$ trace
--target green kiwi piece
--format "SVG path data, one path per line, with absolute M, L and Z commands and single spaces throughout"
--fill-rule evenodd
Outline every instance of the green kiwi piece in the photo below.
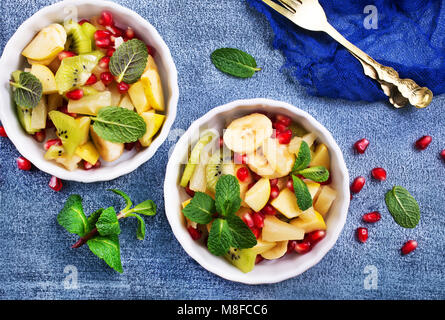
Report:
M 254 250 L 250 249 L 243 249 L 231 248 L 228 252 L 224 257 L 236 267 L 240 270 L 245 273 L 252 271 L 255 266 L 256 258 L 257 254 Z
M 292 132 L 292 136 L 295 137 L 295 136 L 302 137 L 306 134 L 308 133 L 305 129 L 298 125 L 293 123 L 293 124 L 290 125 L 289 128 Z
M 74 51 L 79 54 L 83 54 L 88 53 L 92 51 L 92 45 L 91 38 L 86 35 L 83 30 L 81 25 L 71 20 L 71 21 L 65 24 L 65 29 L 67 33 L 67 35 L 72 37 L 73 42 L 72 46 Z
M 94 51 L 88 54 L 80 55 L 63 59 L 61 64 L 56 74 L 55 78 L 58 90 L 60 95 L 84 85 L 88 79 L 91 75 L 92 71 L 98 63 L 100 59 L 105 55 L 98 51 Z
M 23 128 L 28 134 L 32 135 L 41 130 L 39 129 L 32 129 L 31 122 L 32 118 L 32 114 L 31 113 L 32 109 L 23 108 L 19 106 L 16 106 L 17 116 Z
M 222 175 L 226 175 L 228 174 L 235 175 L 235 169 L 234 164 L 231 160 L 231 153 L 229 152 L 224 153 L 219 149 L 209 160 L 206 167 L 206 179 L 207 187 L 210 191 L 215 192 L 217 182 Z
M 51 146 L 45 154 L 44 157 L 47 160 L 54 160 L 64 155 L 65 151 L 63 146 L 54 145 L 52 146 Z
M 92 48 L 94 48 L 95 42 L 94 35 L 97 30 L 97 28 L 93 25 L 90 23 L 86 22 L 82 24 L 81 28 L 84 35 L 90 39 L 92 46 Z
M 83 138 L 81 130 L 79 130 L 79 126 L 77 121 L 72 117 L 64 113 L 57 111 L 50 111 L 49 116 L 57 130 L 57 135 L 61 140 L 65 151 L 67 156 L 71 157 L 75 152 L 77 148 L 82 142 Z

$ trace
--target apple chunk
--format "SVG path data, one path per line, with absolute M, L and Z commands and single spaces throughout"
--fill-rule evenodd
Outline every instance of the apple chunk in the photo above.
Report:
M 141 80 L 144 85 L 145 90 L 145 94 L 150 106 L 156 110 L 161 111 L 165 111 L 165 103 L 162 85 L 157 66 L 152 56 L 149 55 L 148 58 L 146 69 L 141 78 Z
M 53 94 L 57 92 L 58 92 L 54 74 L 53 73 L 47 66 L 40 64 L 33 64 L 31 68 L 31 73 L 39 79 L 42 85 L 43 95 L 49 94 Z
M 280 193 L 278 197 L 274 199 L 271 203 L 272 206 L 289 219 L 294 218 L 300 215 L 303 211 L 299 208 L 297 203 L 297 199 L 294 193 L 287 188 L 284 188 Z
M 310 164 L 311 167 L 318 166 L 323 166 L 328 170 L 330 170 L 330 160 L 329 151 L 326 145 L 321 143 L 322 144 L 318 144 L 316 148 Z
M 259 212 L 267 203 L 269 199 L 271 190 L 269 179 L 265 178 L 262 178 L 253 186 L 246 192 L 244 200 L 248 206 L 254 210 L 255 212 Z
M 59 24 L 51 24 L 41 30 L 33 40 L 29 43 L 27 47 L 23 50 L 22 55 L 28 58 L 36 61 L 40 61 L 44 60 L 48 61 L 53 58 L 64 49 L 65 43 L 67 39 L 67 35 L 65 30 L 63 26 Z
M 90 134 L 93 141 L 94 145 L 102 158 L 107 162 L 111 162 L 116 160 L 123 154 L 124 148 L 124 143 L 115 143 L 105 140 L 98 136 L 96 132 L 94 131 L 93 126 L 90 126 Z
M 323 186 L 314 205 L 315 210 L 319 212 L 321 215 L 326 216 L 332 204 L 335 199 L 337 194 L 336 190 L 332 188 L 329 186 Z
M 304 230 L 300 228 L 280 220 L 276 217 L 271 215 L 266 215 L 264 222 L 264 226 L 262 232 L 262 240 L 272 242 L 277 241 L 296 240 L 300 240 L 304 238 Z
M 313 231 L 320 230 L 326 230 L 326 225 L 322 215 L 312 208 L 310 208 L 304 212 L 297 218 L 293 220 L 289 223 L 300 228 L 304 230 L 305 233 L 309 233 Z

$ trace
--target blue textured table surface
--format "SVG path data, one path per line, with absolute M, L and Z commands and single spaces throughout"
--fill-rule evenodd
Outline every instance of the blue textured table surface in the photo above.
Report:
M 25 172 L 17 170 L 15 160 L 19 155 L 14 146 L 8 139 L 0 138 L 0 299 L 324 299 L 445 299 L 444 257 L 445 223 L 444 215 L 445 165 L 438 153 L 445 148 L 444 116 L 445 96 L 437 96 L 427 110 L 417 110 L 411 107 L 397 111 L 384 102 L 373 103 L 355 102 L 310 97 L 287 74 L 279 72 L 284 60 L 281 53 L 272 49 L 273 33 L 264 17 L 241 0 L 216 1 L 212 0 L 147 0 L 141 1 L 123 0 L 118 2 L 135 10 L 155 26 L 170 48 L 179 72 L 180 100 L 174 129 L 186 129 L 192 122 L 214 107 L 236 99 L 262 97 L 286 101 L 310 113 L 331 131 L 343 151 L 351 177 L 364 175 L 369 181 L 362 192 L 353 199 L 345 227 L 336 245 L 317 265 L 298 277 L 273 285 L 249 286 L 226 281 L 206 271 L 187 255 L 175 239 L 165 216 L 162 188 L 169 150 L 175 141 L 167 141 L 150 161 L 131 174 L 113 181 L 89 185 L 67 182 L 59 194 L 46 187 L 50 176 L 36 170 Z M 116 187 L 127 192 L 138 202 L 151 197 L 160 208 L 156 217 L 147 219 L 148 232 L 146 241 L 137 241 L 134 233 L 135 221 L 124 221 L 121 240 L 124 274 L 115 273 L 85 248 L 75 250 L 69 249 L 75 240 L 57 224 L 56 216 L 69 194 L 78 193 L 83 197 L 86 213 L 105 205 L 121 206 L 120 198 L 104 190 Z M 240 48 L 252 54 L 263 69 L 251 79 L 241 80 L 226 76 L 212 66 L 209 56 L 214 49 L 225 46 Z M 415 229 L 403 229 L 394 222 L 384 204 L 384 195 L 394 184 L 403 185 L 415 196 L 421 207 L 421 221 Z M 2 27 L 0 31 L 0 52 L 20 24 L 39 9 L 55 1 L 2 0 L 0 4 Z M 383 219 L 375 225 L 369 226 L 370 238 L 365 245 L 355 240 L 355 229 L 361 225 L 361 214 L 375 210 L 381 211 Z M 64 289 L 67 266 L 75 266 L 78 271 L 78 289 Z M 355 155 L 352 149 L 353 142 L 365 136 L 372 142 L 365 155 Z M 383 183 L 372 181 L 369 170 L 378 166 L 388 169 L 388 179 Z M 424 134 L 432 135 L 433 141 L 427 150 L 418 153 L 412 144 Z M 400 251 L 402 244 L 411 237 L 419 242 L 419 248 L 412 254 L 402 257 Z M 368 287 L 367 276 L 377 274 L 375 287 Z

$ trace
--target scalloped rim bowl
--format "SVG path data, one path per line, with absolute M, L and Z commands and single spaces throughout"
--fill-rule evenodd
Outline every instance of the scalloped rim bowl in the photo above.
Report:
M 317 264 L 334 245 L 343 229 L 346 219 L 350 200 L 349 181 L 349 174 L 340 149 L 328 130 L 307 113 L 287 103 L 268 99 L 236 100 L 225 105 L 215 108 L 193 123 L 176 144 L 167 166 L 164 187 L 165 209 L 167 217 L 174 234 L 186 252 L 202 266 L 209 271 L 231 281 L 253 284 L 276 283 L 297 276 Z M 189 197 L 179 185 L 179 181 L 183 170 L 183 164 L 187 162 L 189 146 L 195 144 L 202 130 L 214 128 L 221 133 L 226 126 L 226 122 L 256 111 L 277 114 L 285 114 L 301 125 L 308 131 L 316 133 L 319 140 L 327 145 L 330 153 L 332 182 L 338 194 L 326 219 L 327 231 L 326 237 L 314 247 L 312 251 L 304 255 L 288 255 L 277 260 L 265 261 L 255 267 L 253 271 L 245 274 L 232 265 L 223 258 L 212 255 L 207 248 L 198 242 L 192 240 L 186 228 L 184 219 L 181 212 L 181 203 Z
M 113 2 L 97 0 L 93 2 L 88 0 L 68 0 L 51 5 L 40 10 L 21 25 L 6 45 L 0 61 L 0 67 L 2 71 L 0 75 L 0 98 L 2 102 L 0 109 L 0 117 L 10 140 L 21 154 L 35 165 L 38 169 L 61 179 L 88 183 L 102 181 L 108 181 L 129 173 L 133 171 L 151 158 L 166 139 L 176 116 L 179 94 L 177 70 L 169 49 L 155 28 L 137 13 Z M 157 53 L 155 57 L 159 70 L 166 100 L 166 120 L 161 131 L 150 146 L 139 153 L 126 151 L 121 158 L 111 163 L 102 162 L 103 166 L 99 169 L 88 171 L 80 169 L 71 172 L 61 167 L 54 162 L 45 160 L 43 146 L 23 131 L 15 113 L 15 109 L 9 84 L 10 76 L 12 72 L 23 67 L 25 59 L 21 56 L 21 51 L 32 39 L 39 30 L 52 23 L 63 21 L 71 13 L 73 9 L 77 9 L 79 18 L 89 18 L 98 14 L 105 9 L 112 12 L 119 24 L 131 26 L 140 35 L 142 39 L 155 48 Z

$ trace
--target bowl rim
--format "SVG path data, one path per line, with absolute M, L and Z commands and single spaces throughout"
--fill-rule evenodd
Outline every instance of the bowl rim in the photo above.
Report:
M 5 45 L 0 61 L 0 67 L 5 66 L 5 61 L 9 51 L 14 48 L 14 40 L 27 30 L 32 29 L 32 26 L 40 17 L 70 5 L 77 6 L 87 5 L 117 11 L 132 18 L 135 24 L 144 27 L 156 45 L 157 55 L 161 57 L 165 71 L 165 77 L 164 90 L 169 90 L 170 96 L 169 102 L 167 106 L 168 114 L 161 130 L 151 145 L 131 158 L 118 163 L 118 168 L 112 165 L 107 167 L 109 170 L 101 171 L 96 170 L 93 174 L 78 169 L 74 171 L 70 171 L 50 161 L 40 158 L 35 154 L 27 150 L 27 135 L 18 123 L 14 125 L 8 120 L 7 108 L 10 108 L 11 95 L 10 90 L 8 95 L 4 96 L 0 89 L 0 97 L 2 101 L 0 111 L 0 118 L 9 138 L 19 153 L 31 162 L 35 167 L 44 172 L 64 180 L 86 183 L 109 181 L 130 173 L 152 158 L 159 148 L 166 140 L 176 118 L 179 98 L 178 72 L 169 48 L 155 27 L 136 12 L 112 1 L 98 0 L 92 2 L 88 0 L 65 0 L 43 7 L 22 23 Z
M 286 102 L 264 98 L 248 99 L 236 100 L 214 108 L 192 123 L 176 144 L 170 157 L 166 170 L 164 185 L 164 194 L 165 212 L 169 223 L 173 233 L 187 254 L 205 269 L 227 280 L 252 285 L 269 284 L 280 282 L 295 277 L 311 268 L 319 262 L 331 249 L 337 241 L 344 227 L 346 220 L 350 203 L 349 174 L 342 152 L 332 135 L 326 128 L 307 112 L 296 107 Z M 311 260 L 301 264 L 294 269 L 286 273 L 275 273 L 273 277 L 265 278 L 246 278 L 244 273 L 240 272 L 235 274 L 224 270 L 212 264 L 197 252 L 197 246 L 195 242 L 191 242 L 187 233 L 179 228 L 177 221 L 180 216 L 178 213 L 178 207 L 171 207 L 177 202 L 176 197 L 176 192 L 171 191 L 172 180 L 177 185 L 179 179 L 177 171 L 178 163 L 183 155 L 179 154 L 182 150 L 183 145 L 189 146 L 190 139 L 203 123 L 224 112 L 252 105 L 263 105 L 267 107 L 281 107 L 286 109 L 295 115 L 303 117 L 324 134 L 330 146 L 330 150 L 337 155 L 339 162 L 339 167 L 342 177 L 342 182 L 341 187 L 343 196 L 339 207 L 340 217 L 334 228 L 330 228 L 329 236 L 319 245 L 323 244 L 322 249 L 318 250 L 316 255 Z M 179 226 L 183 228 L 183 224 L 179 222 Z

